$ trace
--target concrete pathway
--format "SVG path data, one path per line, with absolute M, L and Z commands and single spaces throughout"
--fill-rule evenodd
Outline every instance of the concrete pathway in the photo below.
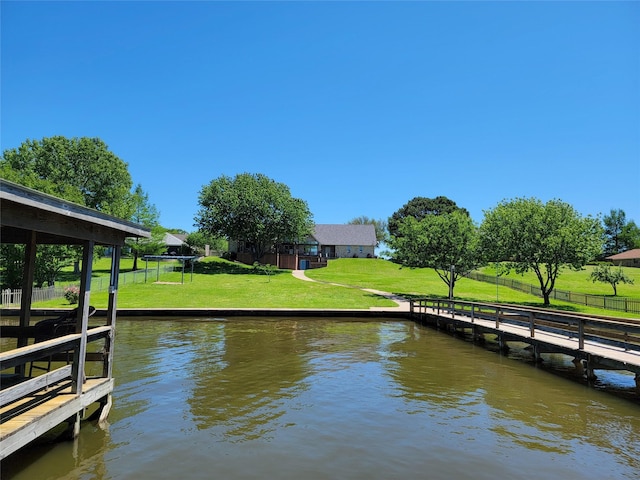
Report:
M 410 302 L 403 297 L 394 294 L 373 289 L 360 289 L 363 291 L 388 298 L 398 305 L 395 307 L 370 307 L 370 310 L 375 311 L 397 311 L 410 312 Z M 305 281 L 317 282 L 317 281 L 306 276 L 304 270 L 293 270 L 292 275 L 296 278 Z M 318 282 L 322 283 L 349 288 L 353 288 L 352 286 L 329 282 Z

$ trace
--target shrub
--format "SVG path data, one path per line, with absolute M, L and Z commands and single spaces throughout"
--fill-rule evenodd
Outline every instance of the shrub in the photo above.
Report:
M 71 304 L 78 304 L 79 300 L 79 296 L 80 292 L 79 287 L 75 286 L 70 286 L 65 288 L 64 292 L 64 296 L 67 301 Z

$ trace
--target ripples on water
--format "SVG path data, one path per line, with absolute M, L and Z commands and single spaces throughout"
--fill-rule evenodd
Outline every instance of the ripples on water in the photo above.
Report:
M 411 322 L 256 318 L 252 319 L 175 321 L 119 321 L 116 343 L 116 388 L 108 432 L 86 423 L 77 441 L 32 447 L 6 460 L 2 478 L 22 479 L 269 478 L 293 479 L 484 478 L 528 478 L 597 479 L 638 478 L 640 467 L 640 410 L 638 405 L 586 387 Z

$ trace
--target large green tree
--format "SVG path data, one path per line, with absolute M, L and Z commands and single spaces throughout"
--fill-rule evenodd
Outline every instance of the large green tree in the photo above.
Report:
M 545 306 L 550 304 L 550 294 L 554 288 L 556 280 L 564 266 L 579 270 L 589 261 L 597 257 L 602 250 L 603 239 L 601 226 L 598 220 L 589 216 L 584 218 L 569 204 L 556 199 L 543 203 L 535 198 L 519 198 L 503 201 L 493 209 L 485 212 L 485 217 L 480 227 L 481 247 L 485 260 L 500 262 L 509 270 L 513 269 L 519 274 L 533 269 L 538 279 Z
M 390 245 L 394 252 L 394 259 L 404 265 L 419 268 L 432 268 L 449 288 L 450 295 L 453 296 L 455 284 L 459 277 L 478 266 L 479 260 L 477 247 L 478 243 L 477 229 L 470 217 L 459 210 L 450 213 L 438 214 L 430 214 L 419 220 L 411 216 L 407 217 L 398 224 L 397 235 L 391 237 Z
M 201 231 L 209 233 L 215 237 L 224 237 L 245 242 L 252 253 L 254 261 L 257 261 L 274 246 L 281 242 L 302 240 L 313 231 L 312 215 L 305 201 L 292 197 L 288 186 L 273 180 L 262 174 L 241 173 L 234 177 L 222 176 L 203 186 L 199 194 L 200 208 L 195 218 L 196 225 Z
M 95 209 L 125 219 L 130 219 L 132 214 L 131 194 L 132 182 L 127 163 L 115 155 L 100 138 L 70 138 L 56 136 L 39 140 L 27 140 L 17 148 L 5 150 L 0 159 L 0 174 L 6 179 Z
M 628 250 L 635 248 L 640 248 L 640 230 L 634 221 L 627 221 L 626 214 L 623 209 L 611 209 L 609 214 L 604 216 L 603 221 L 605 239 L 604 252 L 604 256 L 610 256 Z
M 26 140 L 17 148 L 5 150 L 0 158 L 0 177 L 5 179 L 121 218 L 130 219 L 134 209 L 131 199 L 132 180 L 126 163 L 109 150 L 106 144 L 98 138 L 69 138 L 57 136 L 38 140 Z M 38 246 L 35 277 L 36 284 L 53 283 L 59 270 L 70 261 L 79 259 L 79 250 L 65 246 L 43 246 Z M 2 245 L 0 249 L 0 262 L 3 266 L 3 276 L 2 283 L 4 287 L 17 288 L 21 287 L 22 269 L 22 260 L 16 261 L 24 252 L 23 246 Z
M 434 198 L 419 197 L 415 197 L 408 202 L 395 212 L 391 216 L 388 221 L 388 229 L 390 235 L 395 236 L 399 235 L 398 229 L 401 222 L 408 217 L 412 217 L 418 221 L 430 215 L 440 215 L 460 211 L 468 216 L 468 210 L 457 206 L 455 202 L 444 196 L 439 196 Z

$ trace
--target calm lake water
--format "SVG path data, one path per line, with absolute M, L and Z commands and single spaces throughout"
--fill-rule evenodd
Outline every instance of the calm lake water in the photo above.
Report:
M 426 327 L 403 321 L 241 318 L 237 319 L 119 320 L 117 326 L 114 404 L 106 431 L 87 421 L 76 441 L 32 446 L 4 460 L 2 480 L 39 479 L 356 479 L 426 478 L 431 479 L 640 479 L 640 404 L 578 383 Z

